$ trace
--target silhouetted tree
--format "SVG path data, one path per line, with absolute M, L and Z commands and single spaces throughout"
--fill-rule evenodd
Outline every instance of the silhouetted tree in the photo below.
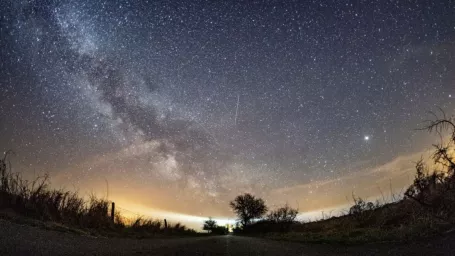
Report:
M 416 176 L 413 183 L 405 193 L 406 198 L 412 199 L 417 202 L 437 218 L 446 220 L 451 222 L 455 222 L 455 149 L 455 122 L 454 118 L 448 118 L 442 110 L 442 118 L 435 114 L 435 121 L 429 121 L 429 124 L 424 128 L 431 132 L 435 131 L 440 134 L 445 131 L 449 131 L 449 137 L 448 142 L 434 145 L 435 151 L 433 154 L 433 159 L 435 166 L 432 172 L 421 159 L 416 165 Z
M 253 219 L 262 217 L 267 211 L 267 208 L 262 198 L 255 198 L 252 194 L 245 193 L 245 194 L 237 196 L 234 200 L 230 202 L 230 206 L 237 215 L 239 219 L 242 226 L 243 227 L 251 223 Z
M 205 221 L 203 226 L 203 230 L 205 230 L 211 233 L 217 226 L 217 224 L 215 220 L 213 220 L 210 216 L 209 219 Z

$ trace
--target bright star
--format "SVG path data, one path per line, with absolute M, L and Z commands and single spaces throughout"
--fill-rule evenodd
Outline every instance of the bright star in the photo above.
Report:
M 364 139 L 366 141 L 368 141 L 370 138 L 370 136 L 365 136 Z

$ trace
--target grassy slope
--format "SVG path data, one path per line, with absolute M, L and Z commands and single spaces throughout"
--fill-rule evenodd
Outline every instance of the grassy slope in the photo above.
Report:
M 444 232 L 454 227 L 448 223 L 436 219 L 423 210 L 420 206 L 409 200 L 403 200 L 396 203 L 386 204 L 374 210 L 366 211 L 359 215 L 346 215 L 309 223 L 293 223 L 289 232 L 252 232 L 247 235 L 259 236 L 270 239 L 314 243 L 358 244 L 375 242 L 394 241 L 404 242 L 433 236 Z

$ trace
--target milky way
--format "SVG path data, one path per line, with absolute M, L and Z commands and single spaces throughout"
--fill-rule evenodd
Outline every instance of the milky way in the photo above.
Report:
M 12 149 L 17 153 L 13 161 L 16 169 L 26 174 L 45 171 L 55 177 L 54 186 L 71 184 L 83 189 L 100 191 L 105 179 L 111 183 L 111 196 L 128 194 L 133 202 L 138 195 L 142 204 L 183 213 L 229 215 L 227 202 L 240 192 L 250 192 L 261 195 L 272 203 L 308 200 L 308 193 L 316 193 L 315 199 L 331 196 L 329 191 L 318 187 L 329 182 L 351 193 L 356 187 L 378 177 L 374 174 L 349 182 L 345 179 L 403 159 L 409 162 L 433 142 L 433 138 L 415 129 L 430 117 L 427 112 L 441 106 L 449 115 L 455 113 L 455 5 L 452 1 L 410 2 L 386 1 L 362 2 L 254 1 L 224 2 L 186 1 L 7 1 L 0 2 L 0 87 L 0 144 L 2 150 Z

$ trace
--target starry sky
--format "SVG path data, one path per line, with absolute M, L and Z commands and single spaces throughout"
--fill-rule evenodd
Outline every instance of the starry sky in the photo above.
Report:
M 412 166 L 435 141 L 434 137 L 416 129 L 440 106 L 449 115 L 455 114 L 455 3 L 451 1 L 131 1 L 124 0 L 98 1 L 87 0 L 37 1 L 3 0 L 0 4 L 0 150 L 12 149 L 17 153 L 12 159 L 14 169 L 30 177 L 47 171 L 50 175 L 53 187 L 72 189 L 107 196 L 124 208 L 149 212 L 164 211 L 193 216 L 234 217 L 227 203 L 240 193 L 249 192 L 264 198 L 271 207 L 287 202 L 304 212 L 319 211 L 346 204 L 352 193 L 369 197 L 386 190 L 400 189 L 410 183 L 413 175 Z

